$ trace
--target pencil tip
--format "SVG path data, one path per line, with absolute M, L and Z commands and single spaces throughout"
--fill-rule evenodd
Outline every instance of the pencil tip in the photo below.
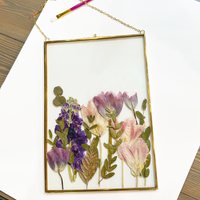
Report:
M 57 20 L 56 16 L 55 18 L 53 18 L 52 17 L 51 22 L 53 22 Z

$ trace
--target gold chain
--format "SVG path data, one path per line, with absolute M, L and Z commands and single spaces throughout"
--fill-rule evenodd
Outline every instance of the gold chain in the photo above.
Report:
M 117 21 L 123 25 L 136 31 L 140 33 L 140 34 L 145 32 L 143 31 L 145 30 L 140 30 L 128 24 L 127 24 L 124 22 L 118 19 L 103 11 L 93 6 L 92 6 L 89 4 L 84 0 L 79 0 L 82 2 L 86 4 L 88 4 L 86 5 L 93 9 L 101 13 L 114 20 Z
M 134 27 L 118 19 L 103 11 L 93 6 L 92 6 L 89 4 L 84 0 L 79 0 L 84 3 L 91 8 L 101 13 L 114 20 L 129 28 L 130 28 L 140 33 L 140 34 L 144 33 L 144 30 L 141 30 Z M 41 9 L 34 14 L 34 23 L 38 29 L 45 38 L 45 41 L 50 40 L 44 33 L 37 24 L 36 21 L 36 15 L 37 15 L 42 11 L 48 0 L 46 0 L 44 4 L 41 5 Z
M 45 41 L 50 40 L 44 33 L 37 24 L 36 21 L 36 14 L 37 16 L 40 12 L 41 14 L 41 12 L 46 4 L 48 0 L 46 0 L 44 4 L 41 5 L 41 9 L 34 14 L 34 23 L 38 29 L 45 38 Z

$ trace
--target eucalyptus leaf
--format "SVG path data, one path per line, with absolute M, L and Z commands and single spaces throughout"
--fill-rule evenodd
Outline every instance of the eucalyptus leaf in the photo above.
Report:
M 58 86 L 54 88 L 54 93 L 56 96 L 64 94 L 63 93 L 63 91 L 61 87 L 59 86 Z
M 109 172 L 113 171 L 117 166 L 116 164 L 112 166 L 108 169 L 106 170 Z
M 145 110 L 146 110 L 147 103 L 147 99 L 144 99 L 142 105 L 142 109 Z
M 90 138 L 91 140 L 91 132 L 87 129 L 84 130 L 89 140 Z
M 149 154 L 148 153 L 145 165 L 146 168 L 149 167 L 151 160 L 151 155 Z
M 71 150 L 70 152 L 70 157 L 68 161 L 68 163 L 73 164 L 74 162 L 74 154 Z
M 116 135 L 115 131 L 111 128 L 109 128 L 109 131 L 112 137 L 112 138 L 116 139 Z
M 136 111 L 136 115 L 141 121 L 141 119 L 145 119 L 145 116 L 141 115 L 143 114 L 138 111 Z
M 90 130 L 97 128 L 99 126 L 96 124 L 91 127 L 90 126 Z
M 108 160 L 106 158 L 104 162 L 105 170 L 108 170 Z
M 112 172 L 108 174 L 104 177 L 104 179 L 108 179 L 115 175 L 115 174 L 116 173 Z
M 57 107 L 59 106 L 63 106 L 62 105 L 59 100 L 59 96 L 56 96 L 54 100 L 53 101 L 53 105 Z
M 101 175 L 104 179 L 106 171 L 105 170 L 105 166 L 103 166 L 101 171 Z
M 110 164 L 112 164 L 116 161 L 117 157 L 118 156 L 116 156 L 112 158 Z
M 121 130 L 117 132 L 116 137 L 117 138 L 118 138 L 123 134 L 124 130 Z
M 53 146 L 54 145 L 52 141 L 48 139 L 47 138 L 47 143 L 48 143 Z
M 122 139 L 120 139 L 116 141 L 115 146 L 117 147 L 121 145 L 122 141 Z
M 85 144 L 81 144 L 82 147 L 87 151 L 89 151 L 90 147 L 89 145 Z
M 52 138 L 52 132 L 49 128 L 49 136 L 51 140 Z
M 119 123 L 115 128 L 115 130 L 117 130 L 121 128 L 123 124 L 123 121 Z
M 84 128 L 88 129 L 89 131 L 90 127 L 84 122 L 83 123 Z

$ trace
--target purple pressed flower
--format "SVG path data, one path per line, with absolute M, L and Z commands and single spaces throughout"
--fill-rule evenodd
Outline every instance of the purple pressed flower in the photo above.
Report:
M 119 115 L 122 109 L 123 105 L 123 99 L 122 94 L 120 91 L 117 96 L 115 93 L 111 92 L 106 92 L 104 95 L 104 92 L 101 92 L 101 93 L 93 98 L 93 101 L 98 111 L 104 118 L 108 120 L 108 117 L 106 115 L 107 111 L 105 110 L 108 109 L 112 112 L 114 110 L 116 110 L 116 118 Z
M 134 110 L 138 102 L 138 100 L 137 93 L 136 93 L 132 96 L 129 97 L 126 91 L 125 93 L 124 91 L 123 95 L 123 99 L 126 105 L 129 109 Z
M 58 149 L 52 149 L 51 151 L 47 152 L 47 160 L 49 164 L 49 165 L 54 172 L 60 172 L 64 170 L 67 164 L 70 157 L 70 150 L 66 150 L 61 148 L 56 148 Z

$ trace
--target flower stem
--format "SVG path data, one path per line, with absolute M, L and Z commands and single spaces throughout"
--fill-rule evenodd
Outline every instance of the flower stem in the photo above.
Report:
M 124 161 L 122 159 L 122 188 L 124 188 Z
M 136 188 L 138 188 L 138 174 L 136 177 Z
M 61 179 L 62 190 L 64 190 L 63 181 L 62 177 L 59 171 L 58 172 L 58 173 Z
M 110 128 L 109 131 L 109 142 L 108 143 L 112 145 L 112 137 L 110 132 Z M 108 125 L 111 126 L 111 118 L 108 122 Z M 112 155 L 109 151 L 108 149 L 108 154 L 111 155 Z
M 136 122 L 136 125 L 138 125 L 136 114 L 134 108 L 133 110 L 133 114 L 135 118 Z
M 100 160 L 99 173 L 99 177 L 98 184 L 100 188 L 100 184 L 101 172 L 102 158 L 102 150 L 101 137 L 99 137 L 99 141 L 100 151 Z
M 68 170 L 71 182 L 73 182 L 73 177 L 71 171 L 71 167 L 72 166 L 68 165 Z

